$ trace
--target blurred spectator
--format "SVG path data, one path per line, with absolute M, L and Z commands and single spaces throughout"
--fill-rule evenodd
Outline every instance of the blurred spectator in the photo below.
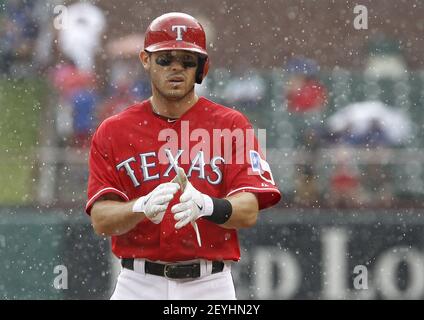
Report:
M 94 92 L 86 88 L 85 88 L 78 91 L 72 96 L 71 101 L 73 109 L 73 134 L 74 136 L 72 141 L 74 146 L 82 148 L 89 148 L 89 143 L 90 137 L 94 130 L 96 122 L 95 121 L 95 114 L 96 102 L 97 98 Z
M 52 81 L 59 94 L 59 105 L 57 109 L 56 126 L 59 135 L 66 144 L 71 146 L 82 147 L 88 146 L 89 137 L 96 124 L 96 105 L 98 100 L 96 91 L 95 56 L 100 47 L 101 36 L 106 24 L 103 12 L 93 4 L 80 2 L 67 6 L 66 21 L 66 26 L 58 31 L 58 44 L 61 55 L 65 56 L 67 60 L 58 64 L 52 73 Z
M 317 187 L 313 182 L 313 186 L 308 184 L 310 183 L 305 180 L 317 179 L 316 178 L 318 171 L 317 164 L 319 160 L 319 151 L 322 146 L 322 132 L 319 126 L 311 126 L 304 129 L 301 143 L 304 150 L 308 152 L 308 165 L 297 170 L 301 173 L 300 183 L 304 185 L 307 184 L 311 187 Z M 308 192 L 312 192 L 309 189 Z
M 374 118 L 371 122 L 370 127 L 366 133 L 361 137 L 360 138 L 360 143 L 364 146 L 368 147 L 369 148 L 376 148 L 382 146 L 386 146 L 390 144 L 389 138 L 383 128 L 379 120 Z
M 393 188 L 393 180 L 391 176 L 390 171 L 381 163 L 371 163 L 366 165 L 363 176 L 364 178 L 363 183 L 364 187 L 367 191 L 368 198 L 367 201 L 370 206 L 379 207 L 385 207 L 387 208 L 391 206 L 393 202 L 394 191 Z
M 298 113 L 319 112 L 324 108 L 327 102 L 326 100 L 327 92 L 323 84 L 318 79 L 318 72 L 319 68 L 315 61 L 301 57 L 296 57 L 289 61 L 286 67 L 289 76 L 288 87 L 284 89 L 286 90 L 286 97 L 289 111 Z
M 110 83 L 108 91 L 104 100 L 98 111 L 98 117 L 99 123 L 105 119 L 122 111 L 129 106 L 135 103 L 137 99 L 136 90 L 134 90 L 135 82 L 135 74 L 131 73 L 133 69 L 131 64 L 123 60 L 118 60 L 113 62 L 110 74 Z
M 334 171 L 330 176 L 330 183 L 328 192 L 325 196 L 330 206 L 341 208 L 356 207 L 364 204 L 366 197 L 364 190 L 361 184 L 361 180 L 359 170 L 353 159 L 346 148 L 342 148 L 338 149 L 337 160 Z
M 379 101 L 364 101 L 350 104 L 335 113 L 328 118 L 327 123 L 330 131 L 336 134 L 339 142 L 356 146 L 372 147 L 401 145 L 409 139 L 413 130 L 411 121 L 405 112 L 392 107 L 390 107 Z
M 311 167 L 306 165 L 307 166 L 298 166 L 297 170 L 298 174 L 294 181 L 295 192 L 293 201 L 296 205 L 308 207 L 318 207 L 320 204 L 320 197 L 317 179 L 317 175 L 313 171 Z
M 56 109 L 56 128 L 59 138 L 68 145 L 84 146 L 86 136 L 89 132 L 88 124 L 94 125 L 93 120 L 94 105 L 91 105 L 95 100 L 96 83 L 94 74 L 86 71 L 79 70 L 72 61 L 68 60 L 60 63 L 53 68 L 50 75 L 51 81 L 58 94 L 58 106 Z
M 5 74 L 9 74 L 11 66 L 15 58 L 14 56 L 15 48 L 15 39 L 14 35 L 15 35 L 17 31 L 12 22 L 6 18 L 0 19 L 0 72 Z
M 63 98 L 70 99 L 75 93 L 75 92 L 87 87 L 94 88 L 95 86 L 95 75 L 91 72 L 78 69 L 74 62 L 71 60 L 65 60 L 54 67 L 51 74 L 51 79 L 54 86 L 58 91 Z
M 353 130 L 353 125 L 351 124 L 347 124 L 345 128 L 335 134 L 337 134 L 337 140 L 336 142 L 340 144 L 354 146 L 360 146 L 362 142 L 362 135 L 358 133 Z M 367 132 L 364 132 L 363 135 L 367 135 Z
M 368 56 L 364 73 L 367 77 L 376 79 L 383 78 L 389 78 L 394 80 L 399 79 L 403 79 L 407 77 L 407 67 L 398 42 L 384 34 L 378 34 L 369 41 L 367 45 Z
M 100 49 L 100 37 L 106 25 L 104 14 L 97 6 L 89 3 L 76 3 L 69 6 L 67 12 L 67 26 L 59 31 L 59 45 L 62 53 L 64 54 L 74 62 L 78 69 L 87 71 L 93 69 L 95 65 L 94 60 L 96 52 Z
M 143 77 L 137 79 L 132 83 L 124 84 L 120 84 L 110 87 L 102 104 L 98 108 L 97 117 L 97 121 L 100 122 L 107 118 L 120 112 L 139 101 L 146 99 L 150 96 L 150 82 L 145 81 Z
M 16 75 L 20 75 L 27 76 L 31 71 L 31 63 L 27 63 L 32 60 L 33 49 L 39 30 L 36 20 L 32 13 L 36 0 L 28 1 L 11 0 L 6 2 L 4 15 L 0 17 L 0 72 L 8 74 L 12 72 Z M 20 61 L 24 67 L 16 68 Z
M 358 176 L 354 171 L 350 169 L 349 165 L 344 163 L 340 163 L 342 164 L 337 164 L 335 170 L 330 179 L 329 202 L 330 205 L 336 207 L 356 207 L 360 202 L 360 180 Z
M 131 34 L 119 38 L 111 40 L 107 43 L 106 48 L 107 55 L 110 59 L 109 78 L 109 85 L 103 103 L 99 106 L 97 116 L 99 122 L 111 116 L 120 112 L 137 101 L 144 100 L 150 96 L 150 82 L 147 78 L 144 72 L 140 75 L 140 67 L 139 54 L 142 49 L 143 39 L 143 35 L 137 34 Z
M 97 119 L 99 123 L 107 118 L 116 114 L 124 110 L 135 102 L 135 98 L 133 94 L 132 96 L 128 87 L 119 87 L 113 90 L 112 96 L 107 97 L 99 107 L 97 113 Z

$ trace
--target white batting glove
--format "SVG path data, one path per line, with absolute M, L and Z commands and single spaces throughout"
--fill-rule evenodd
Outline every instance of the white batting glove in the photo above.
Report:
M 162 220 L 170 201 L 173 199 L 175 193 L 180 189 L 180 184 L 172 182 L 167 183 L 163 183 L 158 186 L 152 191 L 148 194 L 139 198 L 133 205 L 133 212 L 139 213 L 143 212 L 147 218 L 156 224 L 159 224 Z
M 208 196 L 196 190 L 187 178 L 186 174 L 182 168 L 178 168 L 178 173 L 173 181 L 178 181 L 183 188 L 182 189 L 183 192 L 180 198 L 180 203 L 176 204 L 171 208 L 171 212 L 174 213 L 174 219 L 178 221 L 175 225 L 175 228 L 178 229 L 182 228 L 190 222 L 193 224 L 197 219 L 203 216 L 211 215 L 213 210 L 213 206 L 212 199 Z M 197 225 L 193 225 L 194 228 L 197 229 Z

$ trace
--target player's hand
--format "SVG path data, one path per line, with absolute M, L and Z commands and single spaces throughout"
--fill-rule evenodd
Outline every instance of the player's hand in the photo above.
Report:
M 206 215 L 205 210 L 205 195 L 193 187 L 182 168 L 178 168 L 178 174 L 172 181 L 178 182 L 182 188 L 183 193 L 180 197 L 180 203 L 173 205 L 171 211 L 174 215 L 174 219 L 178 222 L 174 225 L 176 229 L 179 229 L 191 222 L 193 222 L 199 218 Z
M 147 218 L 156 224 L 159 224 L 162 220 L 169 203 L 173 198 L 175 193 L 180 189 L 180 184 L 172 182 L 163 183 L 158 186 L 152 191 L 148 194 L 138 199 L 133 206 L 133 212 L 143 212 Z

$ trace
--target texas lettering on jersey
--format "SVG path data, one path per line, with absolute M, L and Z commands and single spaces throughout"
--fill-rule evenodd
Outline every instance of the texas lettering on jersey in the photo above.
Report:
M 137 157 L 133 156 L 116 165 L 117 170 L 124 168 L 132 182 L 134 187 L 140 187 L 140 178 L 136 177 L 135 172 L 131 165 L 133 164 L 140 166 L 143 174 L 142 182 L 161 179 L 160 178 L 159 174 L 152 175 L 149 171 L 149 168 L 154 168 L 157 166 L 158 158 L 155 151 L 151 151 L 146 153 L 140 153 Z M 203 151 L 199 151 L 191 162 L 187 175 L 189 179 L 194 171 L 197 171 L 198 179 L 202 179 L 211 184 L 220 184 L 222 181 L 222 173 L 217 163 L 225 163 L 224 158 L 218 156 L 211 159 L 209 166 L 214 175 L 206 175 L 205 170 L 206 163 Z M 177 155 L 173 156 L 170 149 L 166 149 L 165 153 L 168 159 L 169 159 L 167 168 L 162 177 L 169 177 L 173 169 L 174 177 L 177 172 L 177 167 L 181 165 L 178 164 L 178 160 L 184 152 L 184 150 L 178 150 Z M 138 164 L 136 158 L 141 159 Z M 148 158 L 152 160 L 152 162 L 148 162 Z
M 278 202 L 281 196 L 272 176 L 271 170 L 261 151 L 256 138 L 250 131 L 253 129 L 247 118 L 237 111 L 220 105 L 201 97 L 197 102 L 175 122 L 154 114 L 149 100 L 130 107 L 118 114 L 105 120 L 96 131 L 92 140 L 89 161 L 88 199 L 86 209 L 89 215 L 93 205 L 100 196 L 109 193 L 117 194 L 123 201 L 130 201 L 147 194 L 160 184 L 171 181 L 175 176 L 177 167 L 183 168 L 194 187 L 201 192 L 213 197 L 222 198 L 244 191 L 256 194 L 260 209 L 266 208 Z M 177 193 L 169 205 L 161 224 L 154 224 L 145 218 L 134 229 L 123 235 L 112 237 L 112 250 L 118 258 L 131 257 L 165 261 L 182 261 L 200 258 L 211 260 L 239 260 L 240 252 L 236 230 L 226 229 L 205 219 L 198 219 L 198 227 L 202 235 L 202 247 L 198 246 L 195 232 L 190 224 L 178 230 L 174 228 L 175 222 L 169 208 L 177 202 L 181 193 Z

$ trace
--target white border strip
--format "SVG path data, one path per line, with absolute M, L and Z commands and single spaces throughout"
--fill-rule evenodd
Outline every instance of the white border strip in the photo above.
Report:
M 115 191 L 126 198 L 127 201 L 129 201 L 129 199 L 127 195 L 121 191 L 112 187 L 109 187 L 102 189 L 99 191 L 93 196 L 90 199 L 87 203 L 86 208 L 88 208 L 91 204 L 92 201 L 100 194 L 104 191 L 107 190 L 113 190 Z
M 234 190 L 227 194 L 226 196 L 230 196 L 230 195 L 235 193 L 236 192 L 247 189 L 253 190 L 264 191 L 274 191 L 279 193 L 280 195 L 280 191 L 276 188 L 263 188 L 253 187 L 249 186 L 251 187 L 242 187 Z

